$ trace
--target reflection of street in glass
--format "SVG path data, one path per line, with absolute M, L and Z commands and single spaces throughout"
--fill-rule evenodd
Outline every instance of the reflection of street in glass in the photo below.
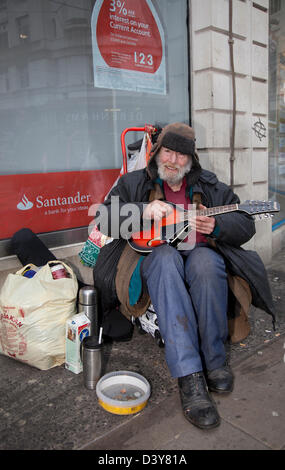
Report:
M 273 229 L 277 228 L 285 222 L 285 123 L 284 89 L 285 77 L 285 72 L 284 67 L 285 63 L 284 36 L 284 19 L 285 15 L 284 2 L 270 2 L 269 28 L 269 67 L 268 71 L 269 96 L 268 145 L 269 149 L 269 198 L 278 201 L 281 209 L 279 214 L 272 220 Z M 260 127 L 256 132 L 263 132 Z M 261 121 L 265 121 L 261 116 Z

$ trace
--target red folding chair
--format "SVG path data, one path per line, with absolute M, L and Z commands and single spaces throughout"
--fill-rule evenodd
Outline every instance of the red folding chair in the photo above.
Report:
M 123 171 L 121 172 L 121 176 L 126 173 L 127 173 L 128 169 L 127 167 L 128 167 L 127 163 L 128 159 L 126 150 L 125 137 L 128 132 L 133 131 L 138 132 L 142 132 L 147 134 L 147 139 L 146 160 L 146 166 L 147 164 L 150 156 L 150 152 L 152 145 L 151 137 L 157 130 L 154 126 L 147 124 L 143 127 L 133 127 L 127 128 L 122 132 L 121 137 L 121 145 L 123 157 Z

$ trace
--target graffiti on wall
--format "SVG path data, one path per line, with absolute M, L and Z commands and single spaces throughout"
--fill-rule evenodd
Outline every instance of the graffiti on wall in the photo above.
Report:
M 264 124 L 259 117 L 259 120 L 255 122 L 252 128 L 257 138 L 259 138 L 260 142 L 263 138 L 266 138 L 266 128 Z

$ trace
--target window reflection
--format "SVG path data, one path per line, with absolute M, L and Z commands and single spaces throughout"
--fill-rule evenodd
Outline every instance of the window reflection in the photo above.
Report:
M 273 228 L 277 228 L 280 225 L 285 222 L 285 2 L 278 0 L 271 0 L 270 5 L 269 28 L 269 121 L 269 198 L 279 201 L 281 209 L 280 213 L 275 216 L 273 220 Z
M 91 0 L 69 0 L 65 2 L 54 0 L 0 0 L 0 174 L 32 173 L 120 168 L 122 161 L 120 134 L 126 127 L 178 120 L 185 121 L 189 120 L 187 30 L 185 21 L 187 1 L 181 0 L 154 0 L 153 4 L 163 24 L 167 45 L 167 94 L 163 96 L 98 88 L 94 88 L 91 31 L 91 15 L 95 2 Z

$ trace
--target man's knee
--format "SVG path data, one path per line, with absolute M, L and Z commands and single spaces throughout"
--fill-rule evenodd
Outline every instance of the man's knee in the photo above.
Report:
M 188 266 L 187 267 L 187 271 L 191 277 L 201 277 L 204 281 L 208 278 L 212 279 L 218 275 L 226 275 L 225 264 L 222 256 L 217 253 L 212 249 L 203 247 L 201 248 L 197 247 L 193 252 Z
M 156 261 L 154 262 L 159 262 L 164 264 L 182 262 L 182 258 L 178 251 L 174 248 L 166 244 L 162 245 L 162 246 L 155 248 L 151 254 L 152 258 Z
M 151 269 L 160 267 L 161 269 L 165 269 L 169 270 L 173 267 L 178 268 L 183 268 L 183 261 L 181 256 L 177 250 L 167 244 L 155 248 L 145 259 L 143 263 L 143 272 L 149 271 Z

